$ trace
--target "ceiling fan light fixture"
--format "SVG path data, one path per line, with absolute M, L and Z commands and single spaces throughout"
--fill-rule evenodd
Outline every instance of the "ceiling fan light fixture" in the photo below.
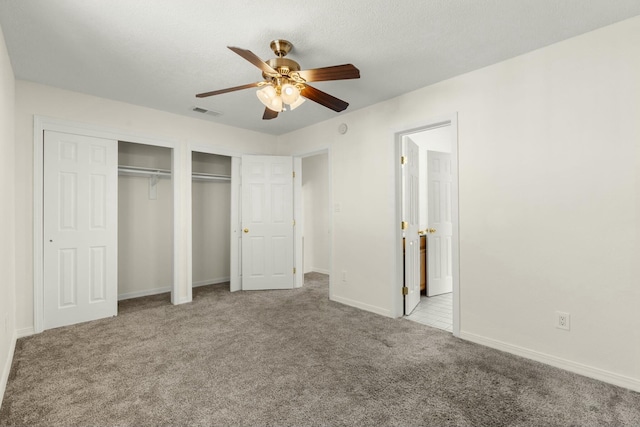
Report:
M 297 100 L 289 105 L 289 109 L 292 110 L 293 110 L 305 102 L 305 98 L 301 96 L 299 96 Z
M 260 89 L 256 93 L 258 98 L 266 107 L 274 109 L 271 106 L 274 99 L 278 98 L 275 88 L 270 85 L 268 85 Z
M 300 91 L 297 87 L 291 84 L 287 83 L 287 84 L 282 85 L 281 92 L 282 101 L 285 103 L 290 105 L 295 103 L 299 99 L 300 95 Z
M 281 97 L 279 96 L 275 96 L 271 101 L 270 105 L 267 105 L 267 108 L 271 109 L 272 111 L 279 112 L 283 111 L 283 102 Z

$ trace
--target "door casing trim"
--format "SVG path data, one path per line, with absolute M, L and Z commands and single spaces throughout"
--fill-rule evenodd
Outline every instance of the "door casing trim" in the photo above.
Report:
M 403 268 L 402 231 L 400 225 L 402 220 L 402 173 L 400 159 L 402 155 L 402 137 L 420 132 L 431 130 L 445 126 L 451 126 L 452 132 L 452 167 L 453 171 L 452 200 L 452 212 L 453 232 L 452 245 L 453 287 L 453 335 L 459 338 L 460 332 L 460 248 L 459 225 L 459 184 L 458 151 L 458 135 L 457 112 L 446 116 L 427 120 L 416 124 L 409 125 L 392 130 L 392 150 L 394 155 L 390 157 L 394 163 L 395 179 L 394 189 L 395 193 L 395 210 L 394 221 L 392 225 L 395 238 L 394 261 L 395 265 L 394 278 L 389 290 L 392 303 L 393 317 L 403 317 L 403 299 L 401 291 L 403 280 Z

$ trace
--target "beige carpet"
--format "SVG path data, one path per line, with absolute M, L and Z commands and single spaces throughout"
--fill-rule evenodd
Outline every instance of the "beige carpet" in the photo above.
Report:
M 640 394 L 453 338 L 449 333 L 402 319 L 393 320 L 328 301 L 327 276 L 312 274 L 307 276 L 306 287 L 296 290 L 229 293 L 227 284 L 194 289 L 194 303 L 178 306 L 169 305 L 168 294 L 123 302 L 117 317 L 49 331 L 19 340 L 0 416 L 0 425 L 81 426 L 311 425 L 536 426 L 640 426 Z

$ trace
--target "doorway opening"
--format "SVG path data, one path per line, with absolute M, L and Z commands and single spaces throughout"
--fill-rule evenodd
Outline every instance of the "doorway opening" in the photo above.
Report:
M 331 199 L 330 163 L 330 154 L 329 149 L 321 150 L 299 155 L 294 158 L 294 163 L 298 163 L 299 171 L 301 175 L 300 186 L 294 189 L 296 228 L 297 233 L 295 242 L 298 249 L 296 255 L 297 262 L 303 273 L 297 280 L 296 286 L 302 286 L 304 281 L 311 281 L 326 282 L 328 275 L 329 289 L 329 298 L 331 298 L 331 275 L 332 222 Z
M 304 222 L 303 223 L 303 270 L 305 274 L 313 272 L 329 275 L 330 234 L 328 188 L 329 179 L 328 174 L 328 157 L 327 152 L 310 156 L 302 159 L 302 197 Z
M 457 133 L 457 122 L 454 116 L 395 133 L 395 147 L 399 161 L 397 171 L 397 212 L 402 226 L 397 234 L 398 260 L 399 269 L 398 276 L 402 291 L 396 305 L 397 313 L 415 321 L 452 332 L 456 337 L 459 333 L 459 271 Z M 418 290 L 419 294 L 410 295 L 412 288 Z

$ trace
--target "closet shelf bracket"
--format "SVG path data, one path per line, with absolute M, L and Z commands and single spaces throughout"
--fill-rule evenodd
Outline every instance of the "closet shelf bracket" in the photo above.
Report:
M 148 191 L 149 195 L 149 200 L 157 200 L 157 186 L 159 179 L 164 177 L 171 178 L 171 171 L 162 169 L 156 169 L 131 166 L 118 166 L 118 175 L 123 175 L 130 176 L 149 177 L 149 187 Z
M 149 177 L 149 199 L 152 200 L 157 200 L 157 183 L 158 185 L 159 176 L 157 175 L 153 175 Z

